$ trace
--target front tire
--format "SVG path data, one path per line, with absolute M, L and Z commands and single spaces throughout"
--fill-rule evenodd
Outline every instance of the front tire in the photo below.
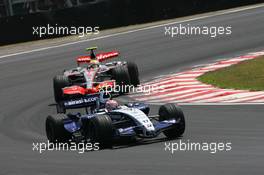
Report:
M 178 122 L 175 124 L 174 124 L 172 128 L 163 132 L 166 137 L 171 138 L 171 139 L 181 137 L 185 130 L 185 120 L 184 115 L 181 109 L 182 108 L 180 108 L 174 104 L 164 104 L 166 105 L 162 105 L 159 110 L 159 120 L 162 121 L 167 120 L 174 119 Z
M 49 141 L 54 143 L 59 142 L 67 142 L 69 141 L 71 137 L 70 133 L 65 130 L 63 120 L 67 119 L 68 118 L 67 115 L 63 114 L 58 114 L 54 115 L 51 115 L 47 117 L 46 122 L 46 134 Z
M 100 149 L 107 148 L 111 148 L 113 144 L 113 127 L 111 118 L 107 115 L 101 115 L 99 116 L 93 117 L 89 122 L 89 123 L 86 129 L 86 133 L 87 133 L 86 137 L 88 140 L 89 138 L 91 143 L 99 143 L 99 145 Z

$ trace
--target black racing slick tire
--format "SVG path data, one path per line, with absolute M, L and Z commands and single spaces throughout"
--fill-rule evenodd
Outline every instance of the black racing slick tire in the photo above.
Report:
M 57 114 L 55 115 L 49 115 L 46 120 L 46 134 L 49 141 L 54 143 L 59 142 L 67 142 L 71 139 L 71 135 L 64 127 L 63 119 L 64 120 L 68 118 L 67 115 L 63 114 Z
M 117 87 L 115 88 L 119 91 L 119 95 L 120 94 L 128 93 L 129 91 L 130 82 L 130 78 L 129 73 L 127 67 L 123 66 L 119 66 L 117 67 L 112 70 L 112 74 L 113 78 L 116 82 L 116 85 L 118 85 L 118 89 Z
M 89 122 L 89 123 L 85 129 L 87 134 L 85 137 L 90 140 L 91 143 L 99 143 L 99 148 L 101 149 L 108 148 L 112 148 L 113 142 L 113 127 L 111 118 L 107 115 L 98 115 L 100 116 L 93 117 Z
M 174 104 L 169 104 L 162 105 L 159 110 L 159 121 L 162 121 L 172 119 L 174 118 L 177 122 L 177 123 L 173 125 L 171 129 L 167 130 L 166 130 L 163 132 L 165 136 L 171 139 L 180 137 L 181 136 L 182 136 L 185 130 L 185 118 L 183 113 L 180 107 L 179 107 Z
M 54 98 L 57 103 L 58 103 L 63 100 L 64 100 L 63 96 L 63 92 L 62 88 L 66 87 L 70 85 L 69 79 L 65 76 L 61 75 L 58 75 L 54 77 L 53 80 L 54 97 Z
M 139 75 L 138 69 L 137 65 L 133 62 L 127 62 L 127 66 L 130 78 L 131 84 L 135 87 L 136 87 L 140 84 Z

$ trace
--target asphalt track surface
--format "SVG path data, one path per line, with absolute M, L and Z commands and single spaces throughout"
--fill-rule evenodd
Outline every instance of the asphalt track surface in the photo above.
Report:
M 263 126 L 264 120 L 263 116 L 264 110 L 262 105 L 254 106 L 183 106 L 187 122 L 187 129 L 181 141 L 200 142 L 232 142 L 232 150 L 227 152 L 219 152 L 215 154 L 201 151 L 177 151 L 173 154 L 163 150 L 166 141 L 163 136 L 157 139 L 133 145 L 118 148 L 79 154 L 75 152 L 45 152 L 41 154 L 32 151 L 32 142 L 46 142 L 44 123 L 47 115 L 55 112 L 54 108 L 48 105 L 53 103 L 52 86 L 52 77 L 63 69 L 72 67 L 76 56 L 84 53 L 84 47 L 96 45 L 102 50 L 119 49 L 126 60 L 134 60 L 139 66 L 142 80 L 147 80 L 159 75 L 178 71 L 187 67 L 212 61 L 219 58 L 230 57 L 253 51 L 263 50 L 264 42 L 264 7 L 255 9 L 188 22 L 193 25 L 226 26 L 231 25 L 234 33 L 230 36 L 224 36 L 217 38 L 211 38 L 207 36 L 181 36 L 173 39 L 164 36 L 164 27 L 156 28 L 69 46 L 5 58 L 0 60 L 0 98 L 0 137 L 1 141 L 0 158 L 0 174 L 42 174 L 136 174 L 263 174 L 264 149 Z M 156 112 L 159 106 L 152 106 L 152 112 Z M 179 140 L 173 140 L 169 142 L 179 142 Z

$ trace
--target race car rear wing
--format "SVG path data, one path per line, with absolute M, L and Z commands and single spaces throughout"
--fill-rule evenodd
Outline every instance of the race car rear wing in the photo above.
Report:
M 97 54 L 96 53 L 96 58 L 99 62 L 103 62 L 104 61 L 118 56 L 119 54 L 119 52 L 117 51 L 111 51 L 113 52 L 108 52 Z M 91 59 L 92 61 L 92 56 L 79 56 L 81 57 L 77 57 L 77 62 L 78 66 L 81 64 L 86 63 L 90 63 Z
M 57 111 L 59 106 L 60 110 L 62 109 L 62 111 L 66 111 L 66 109 L 70 109 L 85 108 L 96 108 L 96 109 L 101 107 L 105 102 L 111 98 L 111 95 L 106 93 L 101 92 L 97 92 L 99 93 L 89 94 L 83 95 L 79 97 L 70 99 L 69 100 L 65 100 L 57 104 Z
M 64 109 L 72 109 L 88 107 L 95 106 L 100 102 L 100 94 L 98 93 L 94 94 L 92 94 L 86 95 L 82 97 L 77 98 L 69 100 L 63 101 L 62 106 L 63 104 Z

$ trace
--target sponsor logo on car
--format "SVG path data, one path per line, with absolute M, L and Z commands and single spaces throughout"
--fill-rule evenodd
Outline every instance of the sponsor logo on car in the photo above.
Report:
M 92 97 L 88 98 L 84 98 L 76 100 L 66 101 L 64 104 L 64 106 L 68 106 L 79 105 L 87 103 L 95 102 L 98 98 L 99 97 Z

